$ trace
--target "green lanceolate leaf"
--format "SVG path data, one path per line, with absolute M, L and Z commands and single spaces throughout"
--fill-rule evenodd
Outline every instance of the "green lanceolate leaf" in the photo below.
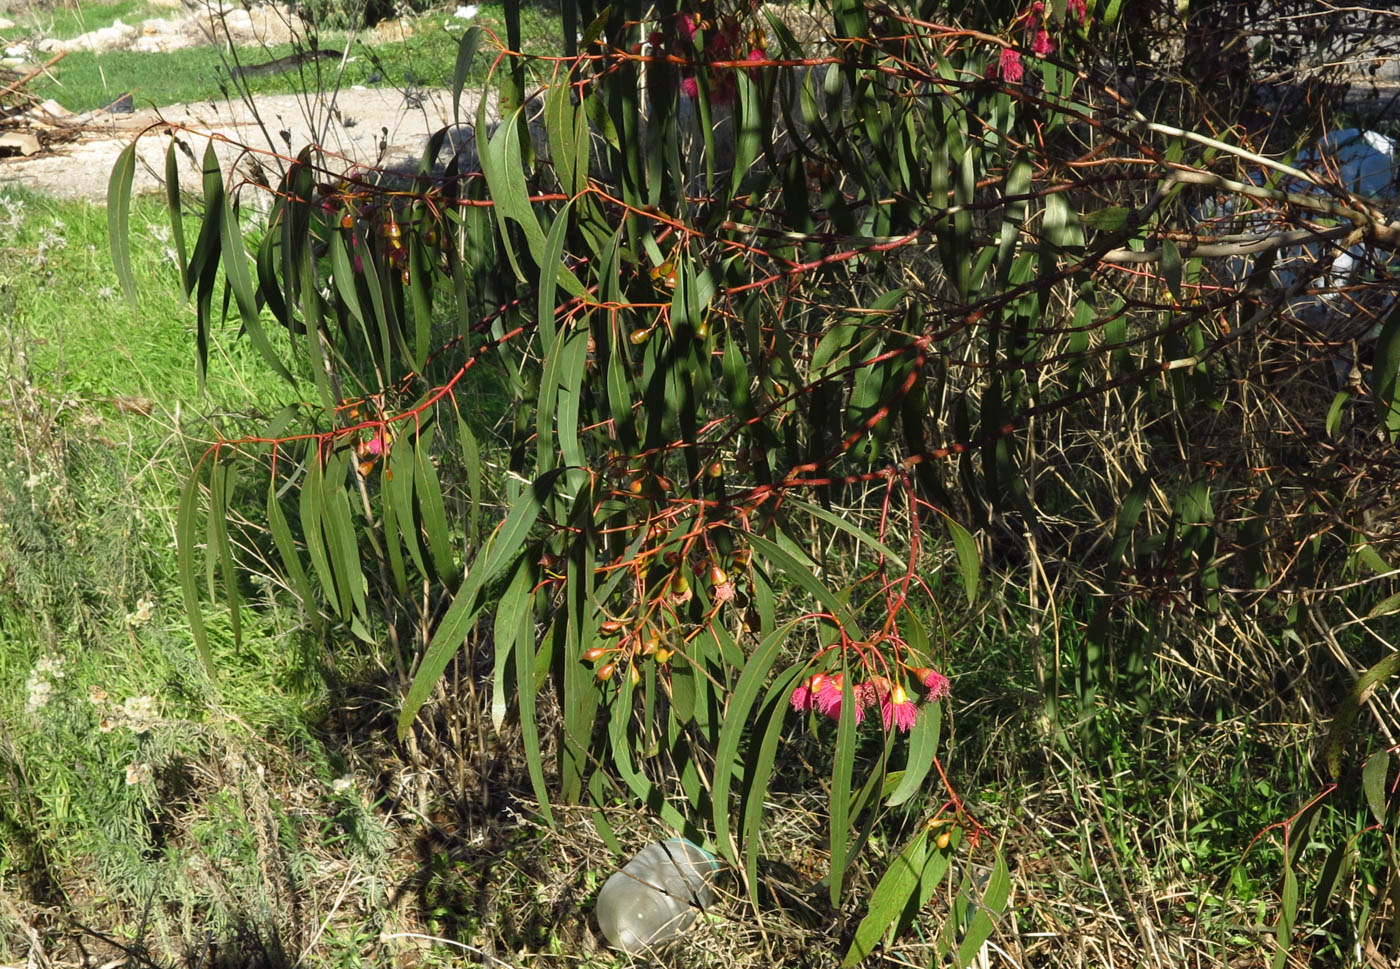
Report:
M 789 499 L 792 507 L 797 508 L 829 524 L 834 528 L 851 536 L 888 560 L 887 564 L 902 571 L 906 568 L 903 557 L 877 538 L 841 516 L 818 506 L 798 499 Z
M 968 966 L 975 959 L 995 927 L 994 919 L 1001 915 L 1009 898 L 1011 883 L 1009 873 L 1002 853 L 997 851 L 993 869 L 980 902 L 977 906 L 965 935 L 958 948 L 958 966 Z
M 460 108 L 461 95 L 472 65 L 481 34 L 481 27 L 473 26 L 465 31 L 459 40 L 452 78 L 453 120 L 455 125 L 461 125 Z
M 220 193 L 222 209 L 220 217 L 222 255 L 227 283 L 233 292 L 244 327 L 255 347 L 272 369 L 290 383 L 296 383 L 291 373 L 277 356 L 263 329 L 249 266 L 249 258 L 245 249 L 237 212 L 233 209 L 227 193 Z M 218 172 L 219 164 L 211 139 L 205 158 L 206 173 L 211 169 Z
M 841 891 L 848 862 L 847 858 L 853 819 L 850 815 L 851 799 L 851 787 L 856 741 L 855 702 L 851 677 L 847 674 L 842 683 L 842 697 L 833 762 L 829 811 L 830 872 L 828 882 L 829 896 L 832 906 L 839 909 L 841 904 Z
M 713 782 L 713 819 L 717 848 L 737 864 L 740 853 L 730 839 L 729 797 L 737 768 L 740 746 L 749 726 L 749 714 L 761 691 L 786 639 L 796 624 L 796 619 L 772 631 L 757 647 L 745 665 L 734 691 L 727 702 L 715 757 L 715 770 Z
M 1114 540 L 1108 556 L 1110 580 L 1116 579 L 1121 572 L 1125 555 L 1134 530 L 1140 518 L 1148 496 L 1151 480 L 1150 475 L 1144 474 L 1138 478 L 1123 501 L 1115 522 Z
M 514 649 L 518 712 L 520 717 L 521 737 L 532 787 L 543 816 L 550 825 L 554 824 L 542 760 L 542 749 L 536 715 L 536 700 L 538 688 L 535 672 L 537 655 L 536 644 L 536 626 L 532 609 L 527 608 L 521 616 Z
M 323 482 L 326 490 L 322 506 L 322 525 L 325 532 L 327 550 L 338 592 L 345 600 L 342 604 L 342 615 L 356 615 L 362 624 L 368 625 L 368 611 L 366 595 L 366 581 L 363 574 L 358 538 L 354 526 L 349 503 L 347 473 L 355 474 L 344 456 L 335 454 L 328 462 Z
M 179 180 L 179 168 L 175 137 L 172 133 L 166 154 L 165 165 L 166 199 L 171 228 L 171 234 L 176 253 L 177 263 L 183 273 L 187 258 Z M 188 298 L 188 289 L 182 286 L 183 295 Z M 109 217 L 111 204 L 109 199 Z
M 195 566 L 195 557 L 197 545 L 197 526 L 200 466 L 196 466 L 182 491 L 177 513 L 177 564 L 186 614 L 189 620 L 193 642 L 205 670 L 212 679 L 215 673 L 199 597 Z
M 1400 668 L 1400 652 L 1394 652 L 1383 658 L 1360 677 L 1339 709 L 1334 719 L 1326 748 L 1326 759 L 1329 772 L 1333 778 L 1339 777 L 1342 771 L 1342 760 L 1344 749 L 1361 706 L 1379 685 L 1392 677 Z
M 813 575 L 812 566 L 802 563 L 791 553 L 774 542 L 757 535 L 750 535 L 747 539 L 757 553 L 782 570 L 795 582 L 810 594 L 844 625 L 854 628 L 854 621 L 847 607 Z
M 1390 759 L 1390 752 L 1384 748 L 1373 753 L 1364 764 L 1361 775 L 1363 793 L 1367 803 L 1377 823 L 1384 824 L 1386 812 L 1385 781 Z
M 1357 859 L 1357 853 L 1351 840 L 1347 839 L 1336 845 L 1327 856 L 1317 881 L 1314 895 L 1313 916 L 1314 921 L 1323 922 L 1336 910 L 1332 898 L 1338 885 L 1346 881 Z
M 469 546 L 475 546 L 479 539 L 480 528 L 481 500 L 481 460 L 479 448 L 475 437 L 466 421 L 459 412 L 458 423 L 459 445 L 461 449 L 463 466 L 466 472 L 468 505 L 467 514 L 467 531 Z
M 805 670 L 804 665 L 792 667 L 775 677 L 759 709 L 759 715 L 755 720 L 755 734 L 760 737 L 756 748 L 751 746 L 751 757 L 746 765 L 745 788 L 741 806 L 743 841 L 746 850 L 741 851 L 745 878 L 751 902 L 758 906 L 758 888 L 757 867 L 760 855 L 759 847 L 763 839 L 762 825 L 765 805 L 770 793 L 770 783 L 777 755 L 778 745 L 789 709 L 789 699 L 793 685 Z
M 885 933 L 894 925 L 917 890 L 924 867 L 928 841 L 928 829 L 922 825 L 915 836 L 893 860 L 872 893 L 866 914 L 858 926 L 842 964 L 843 969 L 857 964 L 870 955 Z
M 902 777 L 887 799 L 886 804 L 891 807 L 904 803 L 921 789 L 934 761 L 940 736 L 942 713 L 941 703 L 926 703 L 921 709 L 909 735 L 908 753 Z
M 1400 374 L 1400 305 L 1390 314 L 1377 339 L 1371 373 L 1378 418 L 1383 426 L 1393 437 L 1400 428 L 1400 401 L 1397 397 L 1397 379 Z
M 552 489 L 555 474 L 540 479 L 531 487 L 524 490 L 500 527 L 480 552 L 434 633 L 407 694 L 398 722 L 398 736 L 405 737 L 414 718 L 465 638 L 483 607 L 479 596 L 488 582 L 501 573 L 509 562 L 522 554 L 528 534 L 538 517 L 544 500 Z
M 320 633 L 320 611 L 312 597 L 309 582 L 277 494 L 277 484 L 275 476 L 269 483 L 266 514 L 269 528 L 274 540 L 282 566 L 286 569 L 291 589 L 300 601 L 315 630 Z
M 503 728 L 507 710 L 506 693 L 508 684 L 506 674 L 527 618 L 531 637 L 533 633 L 533 598 L 531 591 L 533 585 L 532 566 L 524 559 L 518 562 L 513 576 L 497 607 L 493 635 L 495 654 L 491 687 L 492 691 L 491 716 L 493 728 L 499 733 Z
M 635 713 L 634 697 L 636 689 L 629 675 L 621 675 L 618 689 L 613 698 L 608 720 L 609 748 L 617 775 L 639 800 L 657 813 L 664 824 L 693 840 L 700 836 L 694 825 L 685 818 L 664 798 L 663 793 L 645 774 L 636 768 L 633 758 L 634 740 L 629 729 Z
M 132 306 L 136 306 L 137 294 L 130 256 L 130 203 L 135 166 L 136 142 L 132 142 L 120 153 L 109 178 L 107 201 L 108 237 L 114 269 L 122 287 Z
M 314 446 L 307 454 L 307 474 L 299 494 L 299 516 L 309 559 L 324 596 L 336 602 L 339 613 L 339 601 L 335 599 L 336 593 L 335 580 L 327 554 L 322 525 L 323 490 L 324 470 L 319 449 Z M 341 614 L 342 620 L 348 620 L 348 615 Z
M 958 560 L 960 574 L 969 603 L 975 602 L 977 596 L 980 570 L 980 558 L 975 540 L 967 530 L 950 517 L 945 516 L 944 520 L 954 544 L 955 552 Z
M 229 610 L 231 630 L 235 649 L 241 647 L 241 608 L 237 579 L 228 532 L 229 506 L 236 482 L 236 474 L 232 461 L 220 461 L 217 453 L 210 469 L 210 505 L 208 519 L 212 541 L 209 553 L 217 558 L 217 565 L 223 581 L 225 604 Z
M 1280 899 L 1279 915 L 1275 925 L 1275 942 L 1276 948 L 1272 962 L 1272 969 L 1283 969 L 1288 963 L 1288 956 L 1291 950 L 1292 936 L 1297 914 L 1298 892 L 1297 877 L 1291 865 L 1284 868 L 1284 881 Z
M 426 432 L 419 435 L 413 449 L 413 471 L 414 491 L 421 517 L 421 521 L 435 569 L 442 576 L 453 576 L 456 571 L 451 539 L 447 522 L 446 511 L 435 463 L 431 453 L 431 434 Z

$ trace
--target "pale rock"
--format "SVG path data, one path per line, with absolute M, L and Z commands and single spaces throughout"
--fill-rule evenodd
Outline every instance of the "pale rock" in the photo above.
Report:
M 24 131 L 11 131 L 0 134 L 0 155 L 7 155 L 18 154 L 22 156 L 28 156 L 38 153 L 41 149 L 38 139 L 34 134 Z

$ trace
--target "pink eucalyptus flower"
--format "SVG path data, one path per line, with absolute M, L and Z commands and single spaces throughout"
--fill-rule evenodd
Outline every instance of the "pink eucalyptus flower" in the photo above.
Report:
M 688 76 L 681 79 L 680 84 L 680 89 L 683 95 L 693 100 L 698 97 L 698 82 L 694 76 Z
M 910 699 L 901 685 L 896 684 L 893 689 L 883 696 L 881 702 L 881 715 L 886 730 L 894 728 L 901 732 L 908 732 L 912 727 L 917 717 L 917 707 Z
M 1024 75 L 1024 71 L 1020 53 L 1012 48 L 1003 48 L 994 74 L 1009 83 L 1017 83 L 1021 81 Z
M 692 42 L 695 34 L 698 21 L 698 16 L 694 13 L 683 13 L 676 15 L 676 23 L 677 31 L 683 41 L 688 44 Z
M 915 676 L 927 691 L 926 699 L 930 701 L 938 701 L 947 698 L 950 694 L 950 682 L 944 674 L 933 669 L 924 667 L 913 670 Z
M 842 686 L 844 681 L 844 674 L 838 673 L 826 678 L 815 692 L 814 705 L 819 712 L 833 719 L 840 719 L 843 702 Z M 855 723 L 860 723 L 864 718 L 863 705 L 858 701 L 854 708 Z
M 1066 0 L 1066 11 L 1067 15 L 1074 16 L 1082 23 L 1087 20 L 1087 9 L 1086 0 Z
M 790 702 L 794 711 L 800 713 L 809 712 L 813 707 L 813 694 L 807 682 L 794 689 L 790 698 Z
M 853 690 L 854 696 L 860 707 L 874 707 L 880 704 L 883 696 L 887 695 L 888 690 L 883 682 L 883 678 L 877 678 L 856 685 Z
M 1043 57 L 1053 52 L 1055 48 L 1054 41 L 1043 26 L 1037 30 L 1032 43 L 1032 52 L 1039 57 Z

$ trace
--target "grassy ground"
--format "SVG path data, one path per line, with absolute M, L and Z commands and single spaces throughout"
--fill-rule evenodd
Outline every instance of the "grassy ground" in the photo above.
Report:
M 330 90 L 358 85 L 410 88 L 450 88 L 459 39 L 469 24 L 438 11 L 407 21 L 407 27 L 348 35 L 342 31 L 326 31 L 318 37 L 319 47 L 337 54 L 282 73 L 243 76 L 234 84 L 234 70 L 270 63 L 295 52 L 291 43 L 241 48 L 232 56 L 214 47 L 189 48 L 163 53 L 73 51 L 48 73 L 29 84 L 26 90 L 40 99 L 53 98 L 71 111 L 80 112 L 105 106 L 128 92 L 140 106 L 191 103 L 238 94 L 242 84 L 253 94 L 296 93 L 306 90 Z M 521 11 L 525 50 L 547 49 L 548 39 L 558 35 L 558 19 L 529 4 Z M 505 35 L 503 6 L 485 3 L 471 23 Z M 108 14 L 103 6 L 88 7 L 80 23 L 71 15 L 63 22 L 76 29 L 100 16 L 104 27 L 121 13 Z M 489 64 L 484 57 L 475 65 L 472 81 L 482 79 Z M 307 49 L 304 41 L 294 49 Z

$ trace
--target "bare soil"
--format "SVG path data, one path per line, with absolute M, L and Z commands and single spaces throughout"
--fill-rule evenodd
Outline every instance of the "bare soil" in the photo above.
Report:
M 68 199 L 105 200 L 109 176 L 121 150 L 138 139 L 135 191 L 153 191 L 163 184 L 166 151 L 174 134 L 188 151 L 180 150 L 182 185 L 198 185 L 205 148 L 212 139 L 224 171 L 235 180 L 256 175 L 255 161 L 271 182 L 308 143 L 324 149 L 329 167 L 381 164 L 399 166 L 416 160 L 431 133 L 453 122 L 451 93 L 439 90 L 349 89 L 330 94 L 256 96 L 252 102 L 204 102 L 126 113 L 96 112 L 74 117 L 52 102 L 32 111 L 20 127 L 37 134 L 42 151 L 0 158 L 0 185 L 16 184 L 42 194 Z M 38 62 L 63 49 L 132 49 L 160 51 L 216 40 L 256 49 L 291 38 L 302 27 L 287 7 L 267 5 L 248 9 L 207 7 L 168 18 L 151 18 L 133 26 L 116 22 L 73 39 L 24 41 L 28 61 Z M 412 30 L 410 23 L 397 21 L 377 26 L 372 34 L 399 37 Z M 463 92 L 460 118 L 474 120 L 478 95 Z M 20 150 L 33 151 L 33 142 Z
M 253 103 L 228 102 L 179 105 L 127 114 L 102 114 L 83 120 L 72 129 L 72 140 L 54 143 L 36 155 L 0 159 L 0 184 L 18 184 L 36 192 L 65 199 L 105 200 L 110 173 L 122 149 L 139 138 L 135 191 L 154 191 L 164 184 L 165 155 L 173 133 L 190 151 L 179 150 L 181 185 L 197 186 L 206 147 L 212 140 L 224 171 L 255 178 L 255 162 L 272 182 L 305 145 L 321 146 L 333 168 L 348 165 L 405 165 L 416 161 L 431 133 L 454 122 L 450 91 L 346 90 L 335 96 L 269 95 L 256 97 Z M 465 122 L 475 118 L 479 94 L 463 92 L 459 115 Z

